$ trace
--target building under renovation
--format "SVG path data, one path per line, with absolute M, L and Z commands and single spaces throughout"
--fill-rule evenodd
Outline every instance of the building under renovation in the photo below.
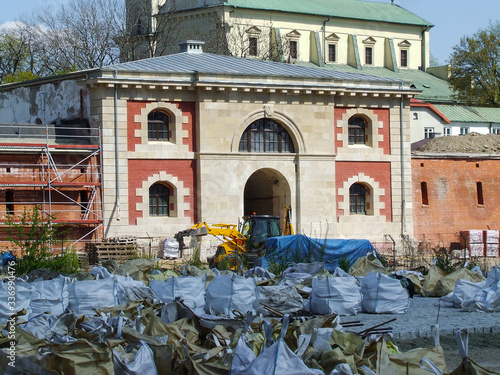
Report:
M 237 223 L 238 218 L 252 212 L 282 216 L 285 206 L 292 206 L 295 231 L 316 237 L 337 238 L 365 238 L 376 244 L 398 239 L 401 234 L 413 235 L 409 117 L 410 100 L 417 92 L 406 81 L 256 60 L 250 60 L 204 53 L 201 42 L 183 43 L 181 53 L 27 82 L 5 85 L 0 88 L 0 121 L 11 136 L 2 139 L 2 198 L 6 212 L 18 210 L 27 203 L 43 205 L 45 211 L 76 226 L 72 239 L 129 236 L 167 238 L 199 221 Z M 41 137 L 33 139 L 38 130 Z

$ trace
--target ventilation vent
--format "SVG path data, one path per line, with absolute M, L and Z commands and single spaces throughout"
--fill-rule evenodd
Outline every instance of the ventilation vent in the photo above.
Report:
M 189 53 L 203 53 L 203 45 L 206 43 L 202 41 L 189 40 L 187 41 L 178 43 L 180 47 L 180 53 L 186 52 Z

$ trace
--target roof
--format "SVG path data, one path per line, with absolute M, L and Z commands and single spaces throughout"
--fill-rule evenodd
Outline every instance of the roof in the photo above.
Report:
M 451 121 L 433 105 L 430 103 L 425 102 L 411 98 L 410 103 L 411 107 L 424 107 L 428 108 L 441 118 L 445 124 L 449 124 Z
M 410 81 L 417 90 L 421 91 L 415 98 L 433 103 L 451 103 L 453 92 L 450 87 L 448 82 L 429 73 L 415 69 L 401 69 L 397 72 L 381 67 L 371 67 L 365 66 L 360 70 L 349 65 L 341 64 L 325 64 L 321 69 L 348 72 L 356 72 L 373 76 Z M 302 62 L 296 62 L 296 65 L 307 66 L 318 66 L 311 62 Z
M 364 20 L 380 22 L 415 25 L 427 27 L 432 27 L 432 24 L 411 12 L 397 5 L 393 4 L 379 2 L 355 0 L 292 0 L 227 0 L 226 5 L 240 8 L 275 11 L 341 18 Z
M 453 105 L 436 104 L 435 107 L 453 122 L 472 123 L 500 123 L 500 108 L 484 107 L 476 107 Z
M 252 59 L 248 59 L 207 53 L 200 53 L 185 52 L 175 54 L 134 61 L 103 67 L 103 71 L 159 73 L 179 73 L 194 74 L 198 73 L 240 76 L 260 76 L 290 78 L 308 78 L 317 79 L 359 81 L 384 84 L 402 82 L 402 78 L 393 78 L 364 74 L 356 70 L 348 72 L 335 70 L 323 69 L 316 66 L 307 67 L 298 65 Z

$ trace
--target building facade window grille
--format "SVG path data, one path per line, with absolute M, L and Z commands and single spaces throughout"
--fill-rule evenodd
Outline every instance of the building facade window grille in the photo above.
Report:
M 278 123 L 271 119 L 263 118 L 253 122 L 244 132 L 240 140 L 239 147 L 239 152 L 256 152 L 279 153 L 295 153 L 293 142 L 287 131 Z

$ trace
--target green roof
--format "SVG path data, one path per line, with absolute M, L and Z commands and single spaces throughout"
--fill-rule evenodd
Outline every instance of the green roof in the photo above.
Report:
M 451 105 L 437 104 L 434 107 L 445 115 L 449 119 L 453 122 L 474 123 L 500 123 L 500 108 L 482 107 L 475 107 Z
M 415 96 L 415 98 L 421 100 L 433 103 L 449 103 L 453 102 L 452 96 L 453 92 L 449 86 L 448 82 L 422 70 L 412 69 L 399 69 L 399 72 L 395 72 L 389 69 L 381 67 L 369 67 L 365 66 L 360 70 L 349 65 L 339 64 L 325 64 L 322 68 L 331 70 L 364 74 L 372 76 L 410 81 L 414 86 L 415 89 L 422 91 L 422 93 Z M 306 66 L 318 66 L 313 63 L 298 61 L 294 64 Z
M 351 19 L 414 25 L 432 27 L 432 24 L 411 12 L 397 5 L 388 3 L 354 0 L 249 0 L 227 0 L 227 5 L 239 8 L 285 12 Z

